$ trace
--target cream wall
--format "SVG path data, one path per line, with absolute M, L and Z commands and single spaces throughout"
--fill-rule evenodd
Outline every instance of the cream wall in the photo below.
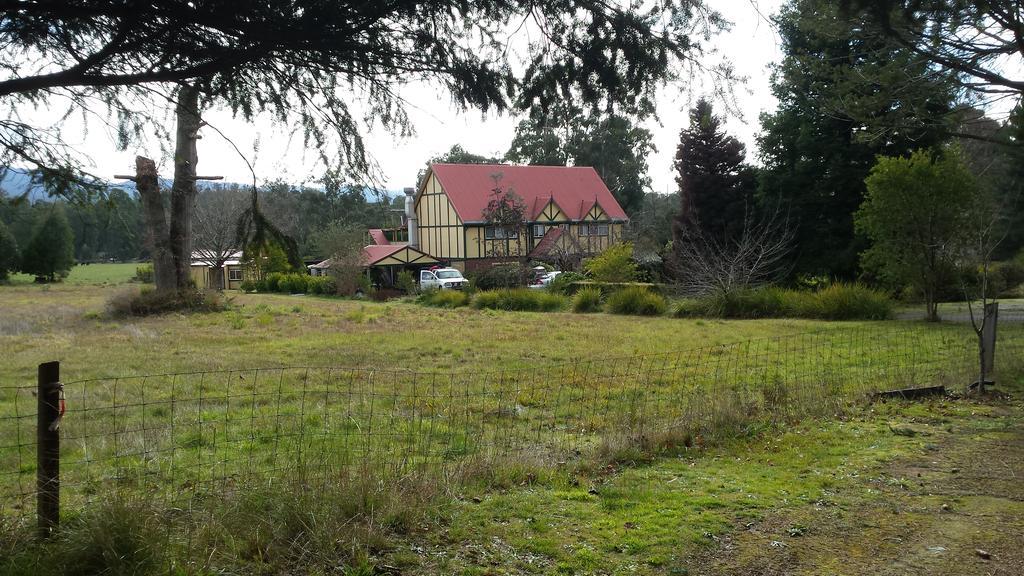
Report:
M 442 259 L 461 259 L 467 257 L 463 231 L 463 223 L 434 175 L 430 173 L 417 198 L 416 209 L 418 221 L 418 228 L 419 249 L 432 256 Z

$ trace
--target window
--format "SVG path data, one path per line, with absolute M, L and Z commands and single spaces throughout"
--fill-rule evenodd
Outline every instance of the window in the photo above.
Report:
M 514 227 L 492 226 L 487 226 L 485 229 L 485 239 L 491 240 L 496 239 L 516 239 L 518 236 L 518 232 Z
M 541 224 L 535 224 L 533 227 L 533 235 L 536 239 L 544 236 L 546 232 L 546 226 Z
M 589 236 L 609 236 L 609 224 L 580 224 L 580 236 L 584 237 Z
M 229 281 L 243 281 L 243 274 L 241 269 L 237 268 L 229 268 L 228 273 L 228 277 Z

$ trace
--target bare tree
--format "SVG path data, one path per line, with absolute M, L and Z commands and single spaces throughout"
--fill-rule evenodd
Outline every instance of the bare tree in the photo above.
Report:
M 193 217 L 193 252 L 213 270 L 217 289 L 223 289 L 223 265 L 242 248 L 237 243 L 235 224 L 249 203 L 249 193 L 239 188 L 220 190 L 206 190 L 198 194 Z
M 489 239 L 487 255 L 492 258 L 509 258 L 522 256 L 520 248 L 524 242 L 520 235 L 524 226 L 526 209 L 523 199 L 510 187 L 504 190 L 501 185 L 502 173 L 497 173 L 491 176 L 494 182 L 489 202 L 482 212 L 482 217 L 485 223 L 485 246 Z M 494 236 L 487 239 L 488 233 Z M 514 244 L 509 240 L 515 240 Z
M 683 291 L 691 294 L 730 293 L 740 289 L 757 286 L 772 281 L 786 272 L 794 235 L 787 217 L 776 209 L 759 218 L 747 211 L 739 234 L 723 238 L 715 237 L 702 230 L 700 226 L 689 226 L 681 231 L 674 243 L 674 272 Z

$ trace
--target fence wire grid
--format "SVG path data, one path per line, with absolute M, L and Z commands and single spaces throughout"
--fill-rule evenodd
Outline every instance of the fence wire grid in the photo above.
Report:
M 515 461 L 551 467 L 661 440 L 684 442 L 737 430 L 754 421 L 784 422 L 838 410 L 872 392 L 945 383 L 958 391 L 978 376 L 977 336 L 964 324 L 891 323 L 886 325 L 852 325 L 821 331 L 625 357 L 579 360 L 521 370 L 430 372 L 406 370 L 309 366 L 163 374 L 64 381 L 67 411 L 61 422 L 61 507 L 65 516 L 115 494 L 136 494 L 189 514 L 168 515 L 168 525 L 204 509 L 204 504 L 255 487 L 300 481 L 306 489 L 329 489 L 342 483 L 369 482 L 384 487 L 407 478 L 427 476 L 449 480 L 468 470 Z M 36 385 L 0 387 L 0 518 L 7 522 L 34 522 L 36 489 Z M 995 376 L 1019 367 L 1024 346 L 1024 315 L 1000 314 Z

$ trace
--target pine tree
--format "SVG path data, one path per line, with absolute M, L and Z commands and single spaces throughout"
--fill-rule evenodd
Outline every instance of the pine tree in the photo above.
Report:
M 826 0 L 788 0 L 776 18 L 785 56 L 775 67 L 770 85 L 779 103 L 776 111 L 762 115 L 758 145 L 763 167 L 760 171 L 759 203 L 781 206 L 788 213 L 795 228 L 797 250 L 793 273 L 854 278 L 858 272 L 858 254 L 867 248 L 865 240 L 854 233 L 853 214 L 864 199 L 865 180 L 878 156 L 903 156 L 918 148 L 927 148 L 942 144 L 955 124 L 955 84 L 948 71 L 936 70 L 914 53 L 887 40 L 868 21 L 843 15 L 834 3 Z
M 673 227 L 673 236 L 678 241 L 696 229 L 702 234 L 723 242 L 743 229 L 746 212 L 751 209 L 756 180 L 753 169 L 745 163 L 745 146 L 734 137 L 725 134 L 720 117 L 715 116 L 710 102 L 702 98 L 690 112 L 690 127 L 682 131 L 675 159 L 681 206 Z
M 7 228 L 1 220 L 0 223 L 0 282 L 6 282 L 11 272 L 17 270 L 20 258 L 17 243 L 13 235 Z
M 63 209 L 58 205 L 54 205 L 51 209 L 45 212 L 22 256 L 22 271 L 31 274 L 50 283 L 66 276 L 74 264 L 74 236 Z

